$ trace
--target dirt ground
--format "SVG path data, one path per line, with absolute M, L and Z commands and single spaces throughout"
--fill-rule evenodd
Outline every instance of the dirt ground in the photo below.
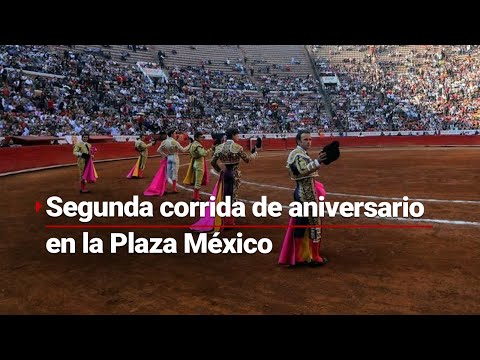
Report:
M 0 314 L 480 314 L 480 249 L 478 236 L 480 223 L 480 148 L 404 148 L 400 149 L 345 149 L 338 161 L 321 169 L 319 180 L 326 186 L 329 201 L 368 201 L 354 195 L 366 195 L 396 198 L 406 195 L 412 198 L 446 200 L 471 200 L 475 202 L 424 202 L 425 218 L 473 222 L 477 224 L 399 222 L 394 220 L 326 218 L 324 224 L 433 224 L 433 229 L 323 229 L 322 255 L 329 257 L 330 263 L 320 268 L 288 268 L 276 265 L 285 229 L 242 229 L 245 238 L 271 238 L 274 249 L 268 254 L 183 254 L 184 229 L 88 229 L 89 235 L 102 238 L 107 246 L 104 254 L 49 254 L 44 245 L 50 237 L 72 237 L 80 242 L 82 229 L 45 229 L 46 224 L 82 224 L 77 217 L 50 218 L 45 212 L 46 199 L 56 194 L 65 201 L 100 200 L 130 201 L 135 194 L 154 203 L 156 218 L 96 218 L 88 224 L 191 224 L 197 220 L 188 218 L 159 218 L 157 209 L 161 201 L 189 201 L 192 193 L 186 189 L 177 194 L 168 194 L 161 198 L 144 197 L 143 193 L 158 168 L 158 158 L 148 159 L 145 179 L 131 180 L 124 178 L 135 160 L 97 163 L 98 183 L 89 186 L 91 193 L 79 195 L 76 182 L 77 168 L 71 167 L 16 175 L 0 178 L 2 193 L 0 200 L 2 234 L 0 244 Z M 293 182 L 288 178 L 285 166 L 287 152 L 263 152 L 253 164 L 241 164 L 244 182 L 240 188 L 240 198 L 257 202 L 263 194 L 287 206 L 292 200 Z M 177 254 L 129 254 L 125 251 L 109 254 L 110 233 L 133 231 L 137 237 L 174 237 L 179 243 Z M 287 211 L 279 218 L 253 218 L 247 204 L 247 218 L 237 220 L 237 224 L 288 224 Z M 182 157 L 179 178 L 184 179 L 187 158 Z M 238 230 L 229 229 L 221 233 L 225 237 L 234 237 Z M 37 215 L 34 201 L 40 201 L 44 206 Z M 212 190 L 216 178 L 213 174 L 207 190 Z

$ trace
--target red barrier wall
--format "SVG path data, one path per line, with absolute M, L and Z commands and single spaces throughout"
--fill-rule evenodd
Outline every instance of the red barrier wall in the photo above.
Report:
M 385 147 L 408 146 L 471 146 L 473 145 L 480 146 L 480 136 L 454 135 L 436 136 L 432 135 L 430 136 L 381 136 L 359 137 L 348 137 L 326 138 L 314 138 L 312 146 L 320 146 L 328 143 L 334 140 L 338 140 L 343 147 L 363 147 L 380 146 Z
M 4 148 L 0 148 L 0 173 L 47 166 L 75 163 L 77 158 L 72 154 L 73 145 L 46 145 L 44 146 L 35 146 Z M 334 140 L 338 140 L 342 147 L 370 147 L 374 146 L 383 147 L 408 146 L 456 146 L 475 145 L 480 146 L 480 136 L 471 136 L 454 135 L 450 136 L 392 136 L 370 137 L 336 137 L 313 138 L 312 146 L 316 148 L 321 147 Z M 101 143 L 95 144 L 98 150 L 94 160 L 110 159 L 128 157 L 137 157 L 138 153 L 134 149 L 133 142 L 119 142 L 117 143 Z M 286 150 L 296 147 L 295 138 L 272 139 L 263 139 L 263 150 Z M 246 150 L 250 150 L 250 139 L 240 139 L 239 142 Z M 150 155 L 155 155 L 158 146 L 154 145 L 149 151 Z M 204 144 L 205 148 L 211 147 L 213 140 L 205 140 Z M 185 146 L 189 142 L 181 142 Z
M 25 169 L 72 163 L 76 163 L 76 158 L 73 154 L 73 145 L 39 145 L 37 146 L 0 148 L 0 173 Z M 99 143 L 93 145 L 99 150 L 95 156 L 95 160 L 139 156 L 135 150 L 132 142 L 124 143 Z
M 319 148 L 335 140 L 339 141 L 342 147 L 375 147 L 418 146 L 470 146 L 475 145 L 480 146 L 480 136 L 464 136 L 460 135 L 444 136 L 435 136 L 381 136 L 359 137 L 319 137 L 313 138 L 312 147 Z M 296 147 L 296 143 L 295 138 L 286 138 L 281 139 L 262 139 L 264 150 L 289 150 Z

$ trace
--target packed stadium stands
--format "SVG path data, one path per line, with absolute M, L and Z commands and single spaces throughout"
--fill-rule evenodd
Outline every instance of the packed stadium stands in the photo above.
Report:
M 479 90 L 480 46 L 360 45 L 38 45 L 0 45 L 0 138 L 35 135 L 63 137 L 87 131 L 93 135 L 133 135 L 142 132 L 154 134 L 173 126 L 186 133 L 201 130 L 208 133 L 221 131 L 230 126 L 238 127 L 241 133 L 289 133 L 305 127 L 316 133 L 336 131 L 343 132 L 476 130 L 480 128 Z M 336 74 L 338 81 L 335 86 L 328 86 L 321 81 L 321 73 Z

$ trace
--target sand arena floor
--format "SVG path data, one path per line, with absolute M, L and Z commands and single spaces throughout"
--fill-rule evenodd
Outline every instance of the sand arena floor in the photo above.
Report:
M 274 249 L 268 254 L 183 254 L 184 229 L 82 230 L 103 239 L 107 246 L 104 254 L 49 254 L 45 248 L 46 239 L 65 236 L 81 239 L 82 229 L 45 229 L 46 224 L 81 224 L 77 218 L 50 218 L 43 207 L 38 214 L 34 212 L 35 200 L 45 205 L 48 197 L 58 194 L 64 201 L 101 200 L 129 201 L 135 195 L 154 204 L 156 211 L 161 201 L 189 201 L 192 194 L 189 188 L 182 188 L 178 194 L 168 194 L 161 198 L 144 197 L 143 192 L 158 169 L 158 158 L 148 159 L 145 179 L 129 180 L 124 177 L 135 161 L 127 160 L 97 163 L 98 183 L 89 186 L 92 193 L 78 194 L 76 166 L 15 175 L 0 178 L 2 193 L 0 200 L 2 235 L 0 245 L 0 313 L 6 314 L 480 314 L 480 250 L 478 233 L 480 229 L 480 148 L 422 148 L 345 149 L 338 161 L 321 169 L 319 180 L 324 184 L 330 201 L 369 201 L 362 196 L 377 196 L 372 201 L 387 201 L 407 195 L 412 199 L 424 199 L 426 222 L 401 222 L 397 220 L 326 218 L 324 224 L 431 224 L 431 229 L 323 229 L 322 254 L 329 258 L 330 263 L 320 268 L 287 268 L 276 265 L 285 229 L 242 229 L 244 237 L 271 238 Z M 262 194 L 287 206 L 292 200 L 293 184 L 284 168 L 287 152 L 263 152 L 253 164 L 242 164 L 243 183 L 239 191 L 241 200 L 259 201 Z M 174 237 L 179 244 L 179 254 L 128 254 L 126 250 L 113 255 L 108 252 L 110 233 L 134 231 L 137 237 Z M 98 218 L 87 224 L 191 224 L 190 218 Z M 288 211 L 279 218 L 253 218 L 247 205 L 247 218 L 237 220 L 237 224 L 288 224 Z M 181 157 L 180 180 L 185 174 L 187 157 Z M 238 230 L 228 229 L 221 234 L 225 237 L 234 237 Z M 213 173 L 206 191 L 212 190 L 216 177 Z

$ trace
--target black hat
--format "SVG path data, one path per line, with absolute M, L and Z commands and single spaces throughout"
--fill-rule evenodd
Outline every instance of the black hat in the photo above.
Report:
M 226 138 L 228 139 L 232 139 L 235 135 L 239 134 L 239 130 L 236 128 L 230 128 L 226 130 Z
M 251 150 L 251 153 L 253 154 L 258 150 L 256 149 L 260 149 L 262 146 L 262 139 L 259 137 L 257 137 L 255 145 Z
M 221 144 L 223 139 L 225 135 L 225 133 L 216 133 L 212 132 L 211 135 L 211 136 L 214 141 L 214 145 L 218 145 Z
M 194 139 L 198 139 L 204 135 L 203 132 L 199 131 L 198 131 L 194 133 Z
M 340 154 L 340 148 L 339 150 L 340 145 L 338 141 L 333 141 L 333 142 L 325 146 L 322 150 L 322 152 L 325 152 L 327 156 L 326 160 L 322 161 L 324 163 L 323 164 L 327 165 L 333 162 L 339 158 Z

